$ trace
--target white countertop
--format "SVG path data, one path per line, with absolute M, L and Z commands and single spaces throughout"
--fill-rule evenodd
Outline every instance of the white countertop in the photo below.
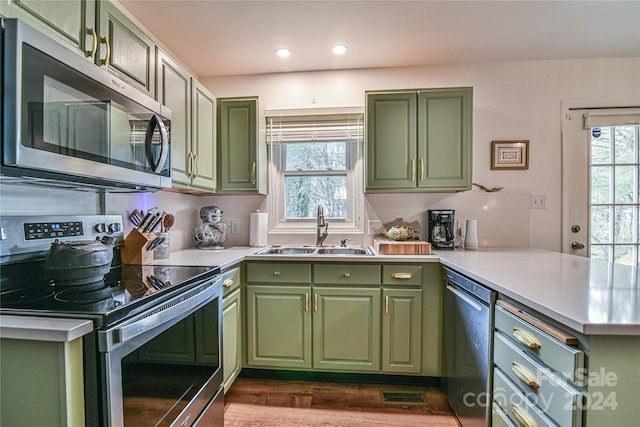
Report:
M 638 269 L 627 266 L 607 263 L 576 256 L 543 250 L 527 249 L 482 249 L 475 251 L 439 251 L 432 255 L 385 255 L 363 256 L 291 255 L 254 255 L 263 248 L 233 247 L 222 250 L 210 250 L 190 249 L 172 253 L 168 259 L 152 261 L 156 265 L 189 265 L 218 266 L 223 270 L 245 260 L 335 262 L 439 262 L 581 333 L 589 335 L 631 335 L 640 336 L 640 291 Z M 11 316 L 0 316 L 0 336 L 7 338 L 46 339 L 52 341 L 63 341 L 73 339 L 91 331 L 91 322 L 72 320 L 34 318 L 26 324 L 25 317 L 20 317 L 18 322 Z
M 79 319 L 69 319 L 4 315 L 0 315 L 0 338 L 7 339 L 15 339 L 56 342 L 69 342 L 74 340 L 87 334 L 93 330 L 93 325 L 92 321 Z
M 579 332 L 589 335 L 640 335 L 640 288 L 637 268 L 618 264 L 613 264 L 572 255 L 535 249 L 482 249 L 475 251 L 461 251 L 441 252 L 440 257 L 442 264 L 451 268 Z
M 628 266 L 607 263 L 577 256 L 544 250 L 528 249 L 494 249 L 439 251 L 432 255 L 320 256 L 308 255 L 254 255 L 263 248 L 235 247 L 219 251 L 192 249 L 174 253 L 162 264 L 187 265 L 217 265 L 224 269 L 244 260 L 260 260 L 334 262 L 338 261 L 365 262 L 440 262 L 485 285 L 579 332 L 589 335 L 640 335 L 640 287 L 637 269 Z

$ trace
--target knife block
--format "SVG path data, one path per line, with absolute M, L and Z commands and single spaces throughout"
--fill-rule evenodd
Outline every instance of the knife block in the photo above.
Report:
M 157 236 L 152 232 L 143 232 L 134 227 L 124 240 L 124 245 L 121 251 L 122 264 L 145 264 L 153 262 L 153 251 L 148 250 L 149 245 Z

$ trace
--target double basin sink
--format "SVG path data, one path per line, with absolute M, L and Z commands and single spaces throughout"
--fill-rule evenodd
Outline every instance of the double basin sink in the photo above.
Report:
M 314 246 L 272 246 L 259 251 L 255 255 L 315 255 L 350 255 L 373 256 L 374 254 L 370 247 L 336 247 Z

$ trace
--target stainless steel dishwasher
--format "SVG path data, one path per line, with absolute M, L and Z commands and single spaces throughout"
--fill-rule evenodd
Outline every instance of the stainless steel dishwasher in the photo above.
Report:
M 491 387 L 491 364 L 493 317 L 493 308 L 496 298 L 495 292 L 460 274 L 444 267 L 444 352 L 443 356 L 444 373 L 443 384 L 450 404 L 463 427 L 490 425 Z

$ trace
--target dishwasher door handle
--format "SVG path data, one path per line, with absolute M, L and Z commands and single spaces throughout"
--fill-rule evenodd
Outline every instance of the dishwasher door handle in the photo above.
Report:
M 481 304 L 476 301 L 465 293 L 450 285 L 446 285 L 446 288 L 456 296 L 476 310 L 480 312 L 483 308 Z

